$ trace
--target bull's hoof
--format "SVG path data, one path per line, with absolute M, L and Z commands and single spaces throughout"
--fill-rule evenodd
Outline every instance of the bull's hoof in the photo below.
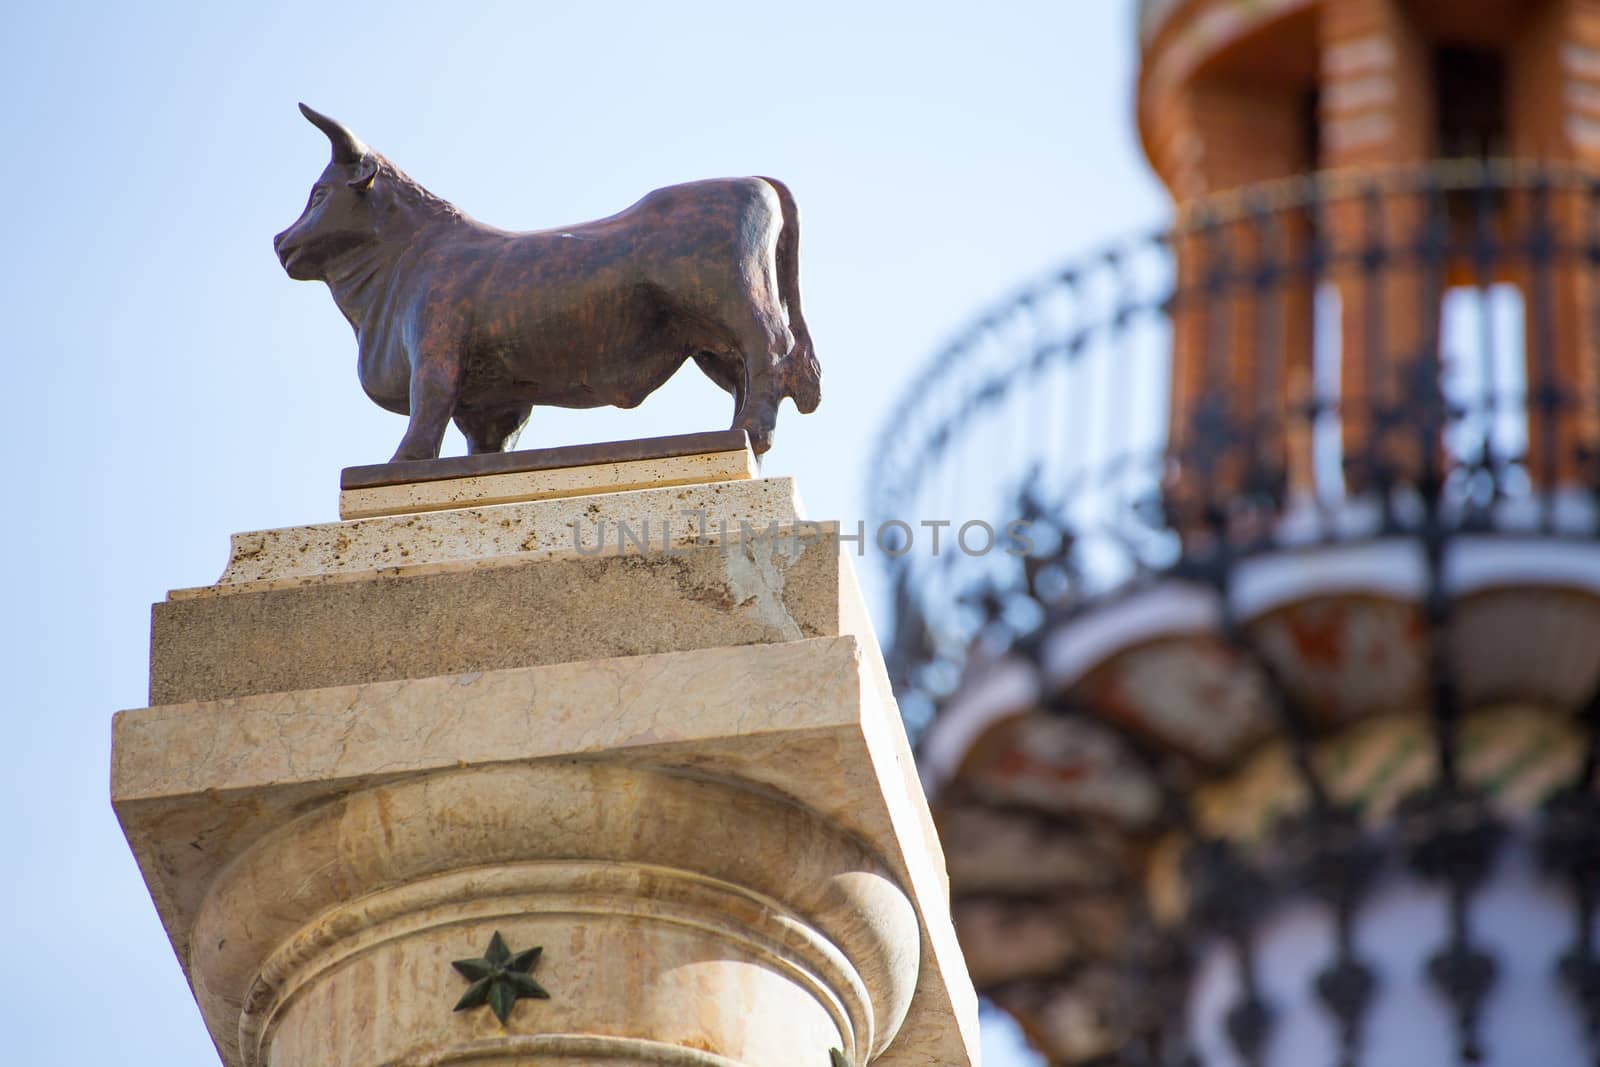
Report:
M 757 455 L 762 455 L 771 449 L 773 434 L 773 429 L 760 429 L 735 424 L 732 429 L 745 431 L 748 437 L 752 451 Z

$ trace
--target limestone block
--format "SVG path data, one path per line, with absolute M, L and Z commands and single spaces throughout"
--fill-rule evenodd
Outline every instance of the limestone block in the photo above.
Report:
M 826 533 L 786 526 L 775 537 L 678 548 L 668 552 L 517 558 L 491 566 L 464 564 L 415 572 L 369 572 L 360 580 L 249 583 L 224 596 L 186 596 L 153 605 L 150 702 L 164 704 L 285 690 L 687 649 L 762 643 L 841 634 L 846 625 L 836 544 Z
M 564 554 L 662 551 L 706 540 L 740 536 L 745 525 L 758 532 L 804 519 L 791 478 L 767 478 L 597 494 L 388 516 L 235 534 L 227 567 L 216 586 L 173 592 L 173 597 L 223 595 L 246 583 L 273 581 L 288 585 L 342 578 L 364 580 L 375 570 L 394 569 L 399 573 L 425 573 L 427 569 L 452 564 L 482 565 L 511 558 L 532 559 Z
M 852 595 L 845 635 L 263 694 L 134 710 L 116 717 L 113 802 L 215 1041 L 229 1067 L 409 1064 L 678 1064 L 824 1067 L 831 1046 L 856 1062 L 933 1067 L 976 1062 L 976 1002 L 950 927 L 943 863 L 874 643 Z M 517 947 L 545 947 L 536 976 L 552 999 L 517 1003 L 504 1029 L 487 1011 L 452 1013 L 464 984 L 448 962 L 479 955 L 496 929 Z

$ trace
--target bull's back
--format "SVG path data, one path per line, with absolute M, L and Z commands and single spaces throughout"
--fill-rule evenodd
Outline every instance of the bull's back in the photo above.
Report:
M 760 178 L 703 180 L 656 190 L 616 216 L 556 229 L 518 233 L 483 229 L 462 252 L 459 276 L 470 280 L 470 306 L 476 308 L 469 346 L 469 372 L 483 388 L 524 392 L 535 402 L 581 406 L 636 403 L 663 381 L 694 350 L 726 348 L 730 338 L 718 325 L 728 315 L 728 303 L 749 300 L 749 285 L 769 270 L 781 216 L 776 193 Z
M 671 186 L 651 192 L 634 205 L 615 216 L 588 224 L 600 235 L 615 230 L 627 233 L 637 269 L 641 275 L 671 279 L 673 271 L 689 271 L 704 277 L 721 272 L 743 272 L 771 257 L 781 222 L 781 207 L 774 189 L 760 177 L 705 180 Z

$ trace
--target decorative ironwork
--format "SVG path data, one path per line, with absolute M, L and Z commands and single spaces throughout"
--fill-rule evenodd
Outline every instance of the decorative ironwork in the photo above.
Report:
M 963 605 L 985 586 L 1035 605 L 1015 614 L 1017 639 L 1130 588 L 1177 576 L 1213 582 L 1218 564 L 1284 548 L 1414 534 L 1439 547 L 1461 534 L 1500 530 L 1590 540 L 1600 535 L 1600 400 L 1560 378 L 1548 353 L 1558 338 L 1557 285 L 1600 282 L 1600 228 L 1579 240 L 1550 224 L 1555 212 L 1600 209 L 1600 176 L 1555 165 L 1462 162 L 1368 178 L 1320 175 L 1205 201 L 1186 210 L 1178 224 L 1060 271 L 990 312 L 930 363 L 888 418 L 868 487 L 877 520 L 984 519 L 999 528 L 1031 504 L 1040 553 L 1021 560 L 996 552 L 978 560 L 912 550 L 886 562 L 898 597 L 889 665 L 914 730 L 951 689 L 984 618 Z M 1520 300 L 1528 360 L 1508 360 L 1504 321 Z M 1203 388 L 1177 411 L 1165 411 L 1174 373 L 1196 373 Z M 1226 353 L 1248 344 L 1256 371 L 1246 380 L 1226 377 Z M 1439 308 L 1444 294 L 1460 294 L 1442 329 Z M 1342 383 L 1317 363 L 1344 366 Z M 1600 312 L 1584 328 L 1600 335 Z
M 1571 945 L 1557 962 L 1556 974 L 1580 1007 L 1590 1048 L 1600 1059 L 1600 949 L 1595 936 L 1596 914 L 1600 907 L 1600 795 L 1595 792 L 1596 779 L 1600 776 L 1600 732 L 1593 729 L 1594 721 L 1600 717 L 1600 693 L 1585 711 L 1591 723 L 1590 743 L 1576 781 L 1553 794 L 1544 804 L 1537 842 L 1539 860 L 1545 872 L 1566 882 L 1573 895 L 1574 937 Z
M 1159 1067 L 1188 1061 L 1187 1043 L 1171 1022 L 1182 1014 L 1192 959 L 1185 938 L 1162 928 L 1147 915 L 1139 915 L 1131 925 L 1123 956 L 1124 970 L 1122 986 L 1113 1006 L 1112 1026 L 1122 1037 L 1117 1063 L 1130 1067 Z
M 500 932 L 496 930 L 483 957 L 453 961 L 452 966 L 472 983 L 452 1010 L 458 1012 L 473 1009 L 487 1004 L 502 1024 L 506 1023 L 514 1003 L 521 998 L 548 999 L 550 994 L 530 975 L 542 952 L 542 947 L 536 947 L 512 954 Z
M 1260 1067 L 1273 1020 L 1273 1009 L 1260 993 L 1252 941 L 1254 927 L 1268 911 L 1272 893 L 1268 881 L 1227 841 L 1211 839 L 1193 842 L 1183 860 L 1183 872 L 1190 891 L 1189 918 L 1194 925 L 1229 942 L 1237 958 L 1241 995 L 1225 1014 L 1225 1030 L 1242 1061 L 1250 1067 Z
M 1365 834 L 1354 810 L 1315 803 L 1303 814 L 1288 818 L 1277 828 L 1276 845 L 1287 882 L 1323 901 L 1334 916 L 1335 956 L 1314 978 L 1315 992 L 1339 1025 L 1340 1067 L 1354 1067 L 1358 1061 L 1362 1023 L 1379 984 L 1375 970 L 1355 953 L 1354 924 L 1360 906 L 1369 897 L 1382 866 L 1382 848 Z
M 1275 1014 L 1256 972 L 1256 937 L 1279 899 L 1318 899 L 1333 925 L 1333 950 L 1311 981 L 1336 1030 L 1340 1067 L 1356 1067 L 1380 975 L 1358 950 L 1357 923 L 1395 853 L 1413 873 L 1443 888 L 1450 933 L 1425 961 L 1424 974 L 1452 1009 L 1461 1061 L 1482 1059 L 1481 1016 L 1500 967 L 1472 932 L 1472 904 L 1509 832 L 1461 769 L 1463 697 L 1456 598 L 1446 564 L 1465 539 L 1498 533 L 1593 545 L 1600 540 L 1600 388 L 1561 362 L 1600 345 L 1600 300 L 1574 317 L 1572 293 L 1600 286 L 1600 174 L 1558 165 L 1466 162 L 1374 175 L 1322 174 L 1191 204 L 1173 227 L 1061 270 L 988 314 L 933 361 L 890 418 L 870 484 L 878 520 L 1028 521 L 1035 547 L 1024 558 L 907 552 L 888 560 L 896 621 L 887 660 L 911 730 L 931 722 L 974 664 L 1026 662 L 1040 683 L 1036 710 L 1085 718 L 1113 731 L 1160 790 L 1164 812 L 1155 825 L 1123 828 L 1142 844 L 1182 842 L 1180 916 L 1156 923 L 1146 900 L 1122 945 L 1123 987 L 1113 1007 L 1120 1062 L 1159 1065 L 1196 1062 L 1180 1018 L 1196 933 L 1216 939 L 1237 960 L 1237 993 L 1221 1021 L 1232 1051 L 1249 1066 L 1267 1061 Z M 1403 709 L 1429 711 L 1434 779 L 1392 811 L 1393 838 L 1368 833 L 1346 794 L 1335 800 L 1315 756 L 1324 730 L 1351 719 L 1330 713 L 1271 645 L 1258 617 L 1239 618 L 1235 596 L 1244 564 L 1287 549 L 1370 543 L 1404 538 L 1424 562 L 1420 602 L 1403 625 L 1416 625 L 1415 679 Z M 1095 692 L 1054 689 L 1047 664 L 1057 634 L 1156 585 L 1203 590 L 1218 609 L 1207 647 L 1250 678 L 1293 775 L 1293 811 L 1258 841 L 1236 840 L 1197 824 L 1187 793 L 1221 767 L 1179 744 L 1164 748 L 1124 705 L 1094 707 Z M 1600 694 L 1587 712 L 1590 748 L 1579 778 L 1545 805 L 1538 844 L 1545 871 L 1571 888 L 1575 937 L 1555 969 L 1600 1051 L 1600 949 L 1593 931 L 1600 900 Z M 1069 982 L 1079 961 L 1029 982 Z
M 1450 784 L 1438 784 L 1408 797 L 1397 813 L 1397 827 L 1411 867 L 1426 880 L 1442 883 L 1448 891 L 1450 941 L 1427 959 L 1428 976 L 1453 1005 L 1456 1015 L 1459 1059 L 1465 1063 L 1478 1063 L 1484 1056 L 1478 1034 L 1481 1006 L 1496 981 L 1498 967 L 1492 956 L 1472 943 L 1469 919 L 1470 897 L 1489 875 L 1496 852 L 1505 835 L 1505 829 L 1489 811 L 1485 799 L 1474 791 Z

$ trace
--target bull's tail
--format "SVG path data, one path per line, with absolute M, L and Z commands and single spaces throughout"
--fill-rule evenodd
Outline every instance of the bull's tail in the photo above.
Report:
M 778 293 L 787 313 L 789 328 L 795 343 L 782 373 L 783 392 L 792 398 L 801 413 L 813 412 L 820 402 L 821 376 L 811 337 L 801 309 L 798 274 L 799 244 L 798 210 L 790 191 L 784 183 L 774 178 L 762 177 L 776 192 L 780 202 L 782 222 L 776 248 L 776 264 Z

